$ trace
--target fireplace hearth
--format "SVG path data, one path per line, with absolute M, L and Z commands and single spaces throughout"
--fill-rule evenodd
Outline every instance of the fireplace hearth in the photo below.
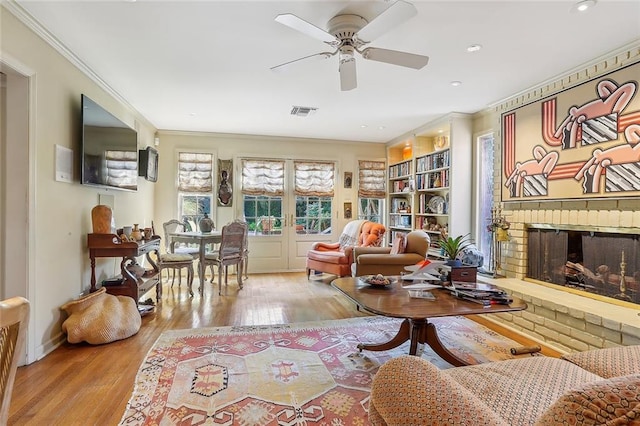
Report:
M 595 294 L 629 302 L 640 305 L 640 235 L 631 229 L 593 228 L 578 226 L 560 228 L 544 224 L 529 224 L 527 228 L 527 278 L 554 284 L 591 294 Z

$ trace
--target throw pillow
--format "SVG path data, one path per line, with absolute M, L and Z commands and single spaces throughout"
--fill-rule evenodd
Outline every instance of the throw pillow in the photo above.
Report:
M 563 359 L 604 378 L 608 378 L 627 375 L 637 372 L 640 364 L 640 345 L 633 345 L 591 350 L 563 355 Z
M 536 426 L 551 425 L 574 425 L 578 424 L 619 425 L 631 425 L 640 423 L 640 374 L 625 376 L 585 383 L 582 387 L 568 391 L 544 412 L 541 417 L 537 419 Z
M 402 233 L 396 233 L 394 237 L 394 238 L 390 254 L 401 254 L 405 252 L 406 244 L 406 234 Z

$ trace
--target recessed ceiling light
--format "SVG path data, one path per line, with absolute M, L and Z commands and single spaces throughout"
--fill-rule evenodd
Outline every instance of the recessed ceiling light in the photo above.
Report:
M 443 133 L 443 129 L 439 129 L 438 132 L 439 133 Z
M 188 115 L 192 116 L 196 116 L 197 114 L 194 112 L 192 112 Z
M 383 130 L 387 127 L 384 126 L 378 126 L 378 130 Z
M 463 83 L 461 81 L 457 81 L 458 80 L 454 81 L 451 81 L 450 84 L 455 87 L 459 86 Z
M 482 45 L 478 44 L 472 44 L 467 47 L 467 52 L 476 52 L 482 49 Z
M 368 126 L 364 124 L 359 127 L 363 128 L 367 128 Z
M 578 2 L 572 7 L 571 11 L 573 11 L 584 12 L 593 7 L 597 4 L 596 0 L 583 0 Z

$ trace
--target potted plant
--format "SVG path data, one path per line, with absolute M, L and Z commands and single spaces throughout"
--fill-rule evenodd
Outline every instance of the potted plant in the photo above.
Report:
M 443 236 L 437 241 L 440 247 L 449 260 L 448 260 L 447 264 L 451 266 L 461 266 L 461 261 L 457 258 L 460 253 L 466 248 L 471 245 L 472 245 L 472 241 L 470 239 L 470 233 L 465 235 L 460 235 L 454 238 L 450 236 Z

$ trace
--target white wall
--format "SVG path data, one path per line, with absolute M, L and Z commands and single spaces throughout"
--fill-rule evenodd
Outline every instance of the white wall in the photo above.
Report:
M 24 283 L 24 288 L 34 288 L 28 296 L 32 304 L 32 328 L 28 331 L 36 346 L 28 356 L 31 361 L 49 352 L 63 339 L 60 326 L 64 317 L 59 307 L 88 289 L 90 276 L 88 253 L 86 246 L 87 233 L 91 232 L 90 211 L 98 202 L 99 190 L 79 184 L 80 143 L 80 95 L 84 93 L 122 120 L 138 130 L 140 148 L 153 144 L 155 129 L 119 100 L 112 96 L 2 7 L 0 17 L 1 40 L 0 55 L 33 71 L 29 84 L 34 92 L 30 97 L 30 129 L 34 152 L 29 153 L 29 164 L 19 165 L 28 168 L 26 175 L 32 176 L 33 182 L 25 196 L 28 204 L 34 206 L 35 214 L 29 219 L 28 234 L 15 236 L 16 244 L 28 244 L 33 261 L 28 275 L 30 283 Z M 115 198 L 115 217 L 118 225 L 150 222 L 154 213 L 153 206 L 154 188 L 153 184 L 140 179 L 138 192 L 109 191 Z M 54 180 L 54 157 L 56 144 L 73 149 L 76 168 L 73 183 L 61 183 Z M 98 277 L 111 275 L 116 268 L 116 261 L 106 260 L 98 262 Z M 7 146 L 24 142 L 7 137 Z M 16 223 L 6 223 L 5 231 L 13 228 Z

